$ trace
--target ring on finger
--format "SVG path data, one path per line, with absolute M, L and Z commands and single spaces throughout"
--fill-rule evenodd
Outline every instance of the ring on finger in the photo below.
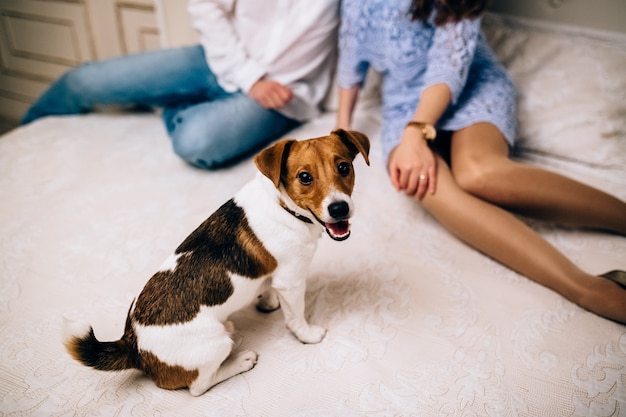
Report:
M 419 176 L 419 180 L 422 181 L 427 180 L 428 178 L 428 176 L 424 174 L 420 174 Z

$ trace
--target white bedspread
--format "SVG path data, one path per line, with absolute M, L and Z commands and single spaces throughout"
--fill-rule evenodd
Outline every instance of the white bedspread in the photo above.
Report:
M 256 367 L 217 386 L 196 399 L 185 390 L 163 391 L 136 371 L 105 373 L 79 365 L 65 352 L 60 338 L 63 315 L 91 322 L 99 339 L 114 340 L 121 336 L 128 305 L 156 269 L 186 235 L 255 174 L 251 160 L 215 173 L 190 168 L 175 156 L 158 116 L 152 114 L 92 115 L 45 119 L 0 137 L 0 414 L 48 416 L 496 416 L 626 416 L 626 328 L 580 309 L 557 294 L 505 268 L 458 241 L 408 198 L 395 192 L 388 183 L 378 142 L 379 112 L 377 106 L 360 107 L 354 127 L 367 133 L 373 141 L 370 168 L 357 156 L 356 212 L 350 239 L 340 243 L 323 236 L 311 269 L 307 294 L 309 320 L 330 330 L 320 345 L 302 345 L 285 329 L 281 311 L 263 315 L 251 307 L 234 315 L 236 349 L 253 349 L 260 354 Z M 497 21 L 487 25 L 488 35 L 520 86 L 521 147 L 516 157 L 565 173 L 626 198 L 626 46 L 502 25 Z M 626 269 L 626 238 L 532 222 L 533 227 L 585 269 L 598 274 L 614 268 Z M 334 124 L 334 115 L 329 113 L 289 135 L 300 139 L 327 134 Z

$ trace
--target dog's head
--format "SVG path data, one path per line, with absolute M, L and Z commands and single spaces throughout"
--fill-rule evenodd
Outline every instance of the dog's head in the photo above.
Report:
M 351 197 L 355 180 L 355 176 L 352 163 L 357 154 L 361 152 L 368 166 L 370 142 L 367 136 L 359 132 L 337 129 L 327 136 L 300 141 L 292 140 L 283 140 L 264 150 L 255 157 L 255 162 L 260 172 L 272 181 L 282 194 L 287 196 L 295 207 L 286 207 L 300 215 L 317 222 L 323 226 L 330 237 L 336 240 L 348 239 L 350 232 L 349 219 L 353 212 L 353 203 Z

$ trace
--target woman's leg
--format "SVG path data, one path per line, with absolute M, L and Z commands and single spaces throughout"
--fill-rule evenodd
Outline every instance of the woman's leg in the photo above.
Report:
M 561 224 L 611 231 L 626 236 L 626 203 L 606 193 L 556 173 L 518 163 L 507 158 L 508 150 L 506 143 L 495 126 L 487 123 L 480 123 L 455 133 L 451 146 L 451 163 L 453 174 L 460 185 L 469 192 L 491 202 L 528 216 Z
M 512 269 L 547 287 L 552 289 L 584 308 L 603 316 L 626 324 L 626 291 L 611 281 L 593 276 L 581 270 L 537 233 L 512 214 L 499 207 L 471 194 L 461 187 L 444 161 L 438 157 L 437 190 L 434 195 L 427 194 L 422 201 L 423 206 L 448 229 L 466 243 Z M 492 140 L 504 142 L 501 136 L 497 136 Z M 484 138 L 478 138 L 473 142 L 481 142 Z M 456 158 L 463 157 L 457 153 Z M 516 181 L 510 186 L 515 187 Z
M 23 119 L 24 125 L 44 116 L 88 113 L 98 106 L 117 105 L 165 106 L 178 103 L 188 103 L 202 101 L 224 93 L 206 64 L 202 47 L 198 46 L 154 51 L 85 64 L 69 71 L 56 81 L 29 110 Z
M 265 108 L 243 93 L 232 93 L 213 100 L 192 105 L 164 109 L 163 118 L 172 141 L 175 152 L 190 164 L 203 168 L 214 169 L 235 162 L 257 150 L 283 135 L 301 123 L 288 118 L 275 111 Z

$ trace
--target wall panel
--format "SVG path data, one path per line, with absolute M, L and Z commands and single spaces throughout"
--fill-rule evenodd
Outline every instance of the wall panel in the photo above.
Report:
M 160 44 L 159 34 L 154 6 L 151 0 L 0 0 L 0 133 L 17 125 L 24 112 L 51 83 L 69 69 L 87 61 L 96 60 L 158 48 Z

